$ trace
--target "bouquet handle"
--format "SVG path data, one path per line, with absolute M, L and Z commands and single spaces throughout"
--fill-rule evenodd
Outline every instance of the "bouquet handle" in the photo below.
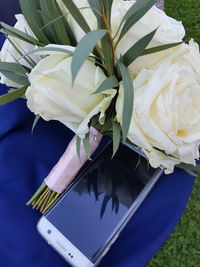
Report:
M 82 141 L 80 148 L 80 158 L 78 157 L 76 147 L 76 142 L 77 136 L 75 135 L 72 139 L 68 146 L 56 165 L 53 168 L 49 174 L 44 180 L 42 184 L 27 204 L 32 206 L 34 208 L 39 209 L 43 213 L 47 211 L 55 202 L 60 195 L 69 186 L 76 176 L 81 168 L 85 163 L 87 159 L 84 146 Z M 101 133 L 96 130 L 95 128 L 91 127 L 90 130 L 90 153 L 91 155 L 95 152 L 99 145 L 101 141 L 102 137 Z

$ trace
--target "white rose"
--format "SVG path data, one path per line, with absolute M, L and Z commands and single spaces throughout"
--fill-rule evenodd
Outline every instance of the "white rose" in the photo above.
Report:
M 32 68 L 31 67 L 27 62 L 14 47 L 10 42 L 8 38 L 4 43 L 0 53 L 0 61 L 5 62 L 18 62 L 23 65 L 27 67 Z M 27 23 L 23 15 L 21 14 L 15 16 L 17 20 L 17 22 L 14 27 L 19 30 L 25 32 L 31 36 L 35 38 L 34 34 L 33 33 Z M 17 38 L 11 37 L 10 38 L 11 40 L 17 48 L 22 54 L 25 54 L 30 51 L 34 49 L 34 46 Z M 3 75 L 0 72 L 0 81 L 2 84 L 6 84 L 8 86 L 18 87 L 21 86 L 13 82 L 8 79 Z M 30 55 L 31 59 L 36 63 L 40 60 L 38 57 L 34 55 Z
M 116 92 L 114 89 L 107 90 L 102 93 L 96 94 L 92 94 L 106 78 L 106 76 L 100 68 L 95 66 L 94 62 L 90 60 L 86 60 L 79 72 L 76 78 L 73 86 L 72 87 L 71 66 L 72 57 L 66 54 L 53 52 L 52 54 L 41 60 L 29 75 L 30 85 L 26 92 L 27 104 L 30 110 L 36 114 L 39 114 L 44 120 L 58 120 L 68 127 L 78 135 L 83 138 L 88 131 L 88 124 L 91 118 L 96 114 L 100 113 L 100 123 L 103 124 L 105 119 L 105 112 Z M 69 49 L 69 47 L 63 46 L 61 47 Z
M 166 172 L 169 173 L 173 171 L 174 166 L 180 162 L 188 163 L 195 165 L 195 160 L 199 158 L 200 131 L 200 55 L 198 45 L 191 40 L 189 45 L 183 44 L 176 48 L 172 54 L 158 65 L 154 70 L 143 69 L 138 75 L 134 81 L 134 110 L 128 135 L 128 139 L 143 149 L 143 150 L 149 158 L 150 164 L 154 167 L 161 165 L 167 168 Z M 121 124 L 122 118 L 123 85 L 121 85 L 116 107 L 117 113 L 117 119 Z
M 140 39 L 157 28 L 158 29 L 150 44 L 148 48 L 156 46 L 178 42 L 182 41 L 182 40 L 185 35 L 185 31 L 183 26 L 181 22 L 179 22 L 172 18 L 166 15 L 166 13 L 155 6 L 153 6 L 133 27 L 129 30 L 119 43 L 117 47 L 116 52 L 118 55 L 121 54 L 123 55 L 128 49 Z M 154 54 L 140 57 L 129 66 L 130 71 L 135 74 L 143 68 L 150 68 L 153 66 L 166 56 L 170 54 L 170 50 L 167 50 Z M 120 22 L 126 13 L 130 8 L 136 1 L 134 0 L 127 1 L 119 0 L 114 0 L 111 20 L 112 22 L 112 30 L 114 34 L 116 33 Z

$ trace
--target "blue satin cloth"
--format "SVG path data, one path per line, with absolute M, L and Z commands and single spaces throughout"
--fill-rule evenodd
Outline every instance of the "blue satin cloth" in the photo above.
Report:
M 38 233 L 36 229 L 36 224 L 40 217 L 39 213 L 24 205 L 30 198 L 62 154 L 73 135 L 74 134 L 59 122 L 46 122 L 40 119 L 32 135 L 31 129 L 34 118 L 33 114 L 28 110 L 24 99 L 19 99 L 0 108 L 0 267 L 44 267 L 48 266 L 59 267 L 67 267 L 66 263 L 42 238 Z M 141 267 L 145 266 L 166 240 L 178 222 L 184 210 L 192 189 L 193 188 L 194 178 L 177 169 L 173 174 L 167 176 L 163 175 L 157 184 L 127 226 L 116 242 L 112 247 L 101 263 L 99 267 Z M 0 87 L 0 94 L 6 93 L 7 88 L 2 85 Z M 1 34 L 1 44 L 4 38 Z
M 2 21 L 10 25 L 14 25 L 16 22 L 15 16 L 13 15 L 21 13 L 19 4 L 19 0 L 1 0 L 0 18 L 0 21 Z

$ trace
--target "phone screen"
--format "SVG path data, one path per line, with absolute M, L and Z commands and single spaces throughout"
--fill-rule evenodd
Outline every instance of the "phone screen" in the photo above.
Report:
M 112 160 L 112 146 L 110 143 L 106 148 L 89 167 L 72 187 L 50 211 L 46 216 L 47 219 L 74 245 L 92 262 L 95 263 L 106 246 L 118 229 L 122 220 L 147 183 L 158 170 L 151 168 L 146 159 L 135 152 L 127 146 L 121 144 L 119 149 Z

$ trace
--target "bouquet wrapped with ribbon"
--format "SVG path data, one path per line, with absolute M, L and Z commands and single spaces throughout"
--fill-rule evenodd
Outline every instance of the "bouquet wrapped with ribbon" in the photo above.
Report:
M 200 131 L 200 108 L 198 102 L 200 95 L 200 55 L 198 46 L 192 39 L 188 44 L 183 42 L 185 31 L 182 23 L 168 16 L 156 6 L 156 0 L 133 0 L 129 1 L 119 0 L 20 0 L 22 14 L 16 15 L 17 22 L 14 27 L 1 23 L 1 32 L 5 34 L 7 38 L 1 52 L 0 72 L 1 82 L 10 87 L 8 93 L 0 97 L 0 106 L 21 97 L 26 99 L 28 108 L 36 115 L 32 131 L 40 118 L 47 120 L 58 120 L 72 130 L 75 135 L 65 152 L 38 190 L 28 203 L 42 212 L 48 210 L 60 195 L 69 185 L 85 162 L 89 159 L 98 146 L 103 136 L 108 135 L 113 139 L 113 158 L 121 142 L 128 141 L 142 149 L 152 167 L 164 166 L 166 174 L 173 172 L 175 165 L 196 176 L 200 169 L 196 161 L 199 157 Z

